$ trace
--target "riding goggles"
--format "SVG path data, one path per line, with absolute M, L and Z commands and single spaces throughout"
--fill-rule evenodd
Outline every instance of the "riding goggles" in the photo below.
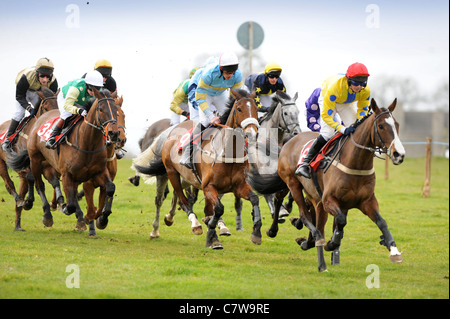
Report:
M 365 81 L 357 81 L 350 79 L 349 78 L 348 83 L 351 85 L 355 86 L 359 86 L 366 87 L 367 85 L 367 80 Z

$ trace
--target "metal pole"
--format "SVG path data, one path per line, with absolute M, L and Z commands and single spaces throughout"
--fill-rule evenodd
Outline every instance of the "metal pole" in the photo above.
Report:
M 249 71 L 250 73 L 248 74 L 252 74 L 252 58 L 253 40 L 253 24 L 251 20 L 249 23 Z

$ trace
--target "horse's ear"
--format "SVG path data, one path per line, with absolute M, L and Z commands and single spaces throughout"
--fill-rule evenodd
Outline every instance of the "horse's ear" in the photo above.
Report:
M 114 99 L 118 98 L 116 97 L 118 96 L 117 91 L 114 91 L 111 95 L 112 98 Z
M 249 98 L 254 99 L 256 96 L 256 91 L 253 91 L 249 96 Z
M 119 97 L 121 98 L 117 98 L 116 97 L 115 102 L 116 105 L 121 107 L 123 103 L 123 96 Z
M 102 97 L 99 90 L 97 88 L 93 87 L 92 86 L 93 93 L 94 91 L 94 95 L 97 99 L 101 99 Z
M 294 103 L 298 97 L 298 92 L 296 92 L 293 98 Z
M 231 88 L 230 93 L 234 99 L 235 98 L 237 100 L 238 100 L 242 97 L 241 96 L 236 90 L 232 89 Z
M 60 88 L 58 88 L 55 94 L 54 95 L 54 96 L 58 96 L 58 95 L 60 92 Z
M 397 98 L 396 97 L 392 103 L 388 108 L 391 113 L 393 112 L 396 106 L 397 102 Z
M 41 99 L 42 100 L 44 100 L 46 97 L 42 91 L 36 91 L 36 92 Z
M 371 108 L 373 112 L 378 113 L 379 111 L 379 109 L 376 102 L 374 98 L 371 99 L 370 108 Z

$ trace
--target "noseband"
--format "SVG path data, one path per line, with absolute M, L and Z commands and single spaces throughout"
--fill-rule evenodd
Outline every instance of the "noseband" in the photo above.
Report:
M 260 126 L 257 120 L 257 119 L 249 117 L 244 120 L 239 124 L 237 120 L 236 108 L 236 104 L 241 101 L 243 100 L 254 101 L 254 99 L 250 98 L 242 98 L 236 101 L 235 100 L 234 113 L 234 122 L 236 125 L 236 126 L 241 128 L 244 129 L 248 126 L 252 124 L 259 128 Z

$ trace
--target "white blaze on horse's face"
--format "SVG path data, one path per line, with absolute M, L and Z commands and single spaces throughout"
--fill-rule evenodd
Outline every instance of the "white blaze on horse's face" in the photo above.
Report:
M 389 145 L 388 154 L 392 160 L 394 165 L 398 165 L 402 163 L 404 159 L 405 155 L 405 150 L 397 133 L 396 127 L 395 125 L 395 121 L 391 115 L 390 117 L 385 120 L 386 124 L 390 125 L 392 129 L 394 135 L 394 139 L 392 141 L 390 147 Z
M 259 124 L 256 118 L 250 117 L 241 122 L 241 126 L 245 133 L 247 137 L 249 145 L 250 144 L 254 144 L 256 141 L 257 135 L 257 131 L 259 127 Z M 251 115 L 252 106 L 250 102 L 247 102 L 246 105 L 249 109 L 250 110 L 249 114 Z M 252 116 L 256 116 L 256 114 Z

